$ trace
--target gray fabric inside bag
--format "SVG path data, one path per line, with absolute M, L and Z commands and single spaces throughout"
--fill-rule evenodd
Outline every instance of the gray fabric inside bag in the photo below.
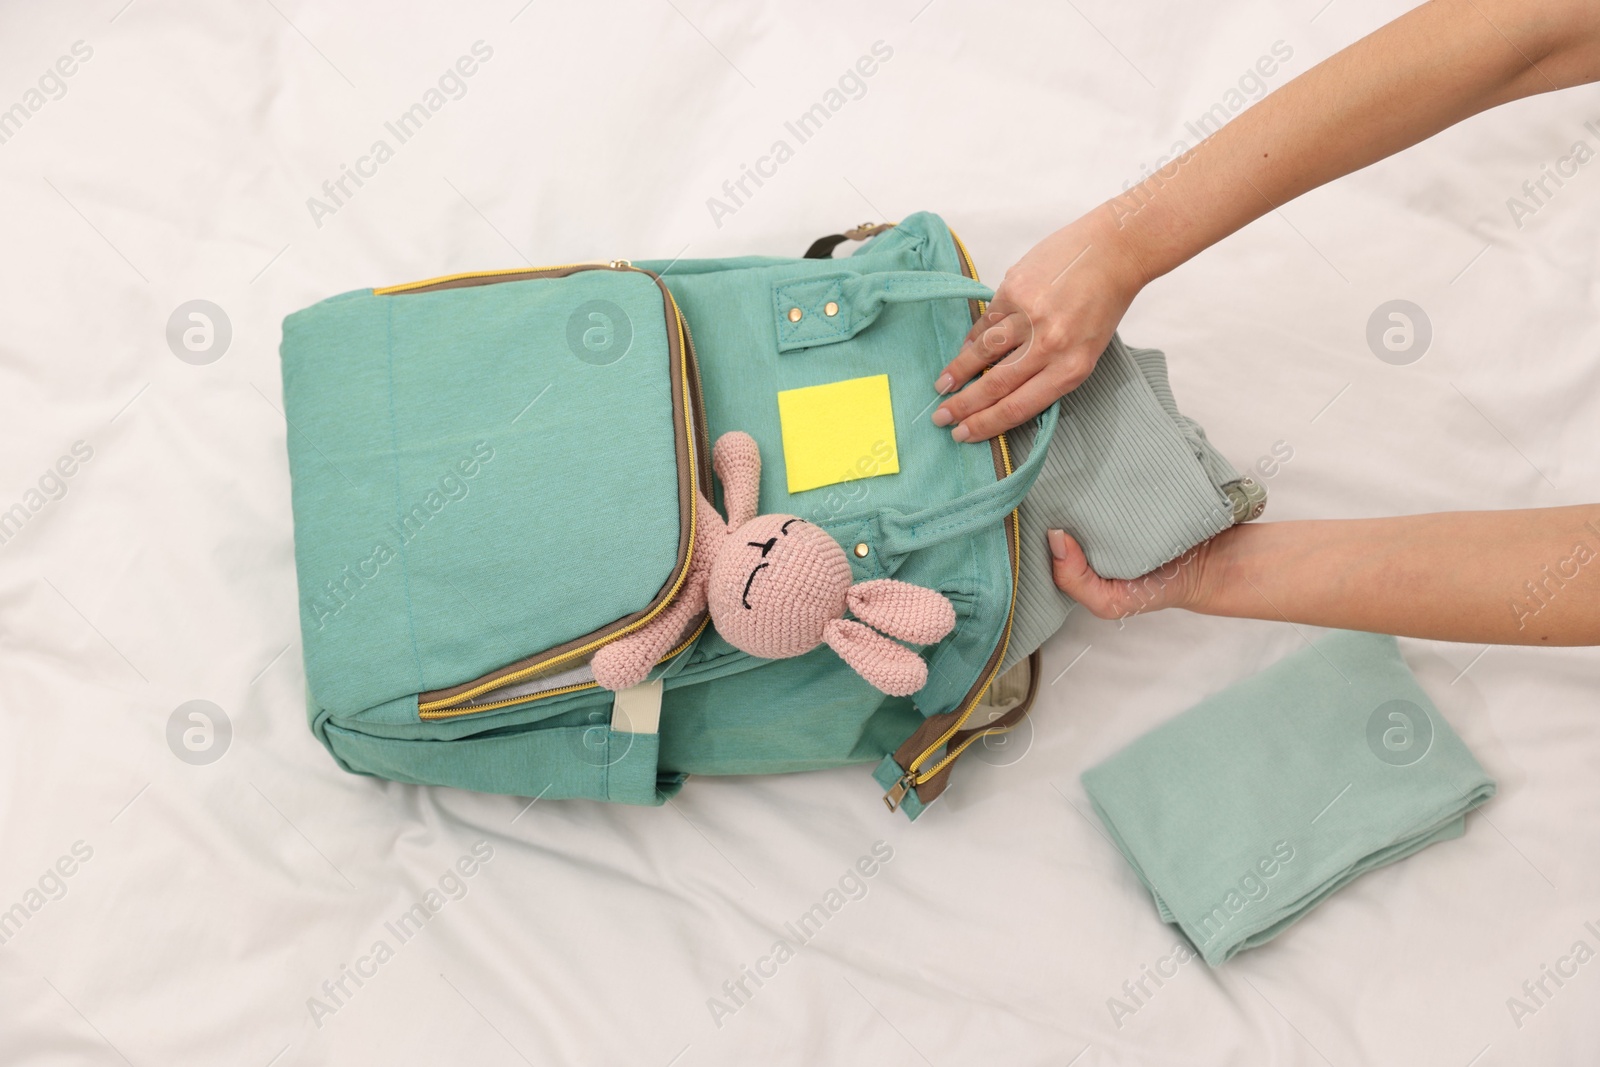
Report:
M 1074 603 L 1054 585 L 1045 533 L 1052 528 L 1064 529 L 1082 544 L 1091 566 L 1104 578 L 1134 578 L 1146 574 L 1235 523 L 1258 517 L 1265 505 L 1265 491 L 1255 482 L 1242 476 L 1213 446 L 1198 423 L 1179 412 L 1168 381 L 1165 357 L 1159 350 L 1130 348 L 1115 335 L 1088 380 L 1060 401 L 1061 418 L 1038 480 L 1020 507 L 1021 559 L 1016 607 L 1004 669 L 1024 659 L 1063 624 Z M 1007 434 L 1017 463 L 1030 454 L 1034 436 L 1031 422 Z

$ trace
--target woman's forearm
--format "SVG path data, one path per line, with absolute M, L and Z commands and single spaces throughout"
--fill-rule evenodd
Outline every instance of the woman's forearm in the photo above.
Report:
M 1044 238 L 1008 271 L 984 314 L 933 384 L 946 397 L 929 416 L 959 441 L 984 441 L 1031 418 L 1088 379 L 1126 311 L 1145 285 L 1252 221 L 1309 190 L 1402 150 L 1473 114 L 1520 97 L 1600 80 L 1600 0 L 1431 0 L 1287 83 L 1141 183 Z
M 1141 185 L 1095 210 L 1115 233 L 1139 285 L 1168 272 L 1218 240 L 1307 191 L 1409 147 L 1466 118 L 1507 101 L 1600 78 L 1600 5 L 1588 0 L 1557 0 L 1544 4 L 1518 0 L 1433 0 L 1383 27 L 1283 86 Z
M 1600 505 L 1530 510 L 1444 513 L 1381 519 L 1280 522 L 1237 526 L 1217 536 L 1183 565 L 1197 568 L 1181 606 L 1212 615 L 1266 619 L 1442 640 L 1487 643 L 1572 645 L 1600 643 Z

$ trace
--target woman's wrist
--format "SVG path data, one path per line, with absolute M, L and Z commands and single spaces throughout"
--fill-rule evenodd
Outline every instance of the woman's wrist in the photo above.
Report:
M 1100 269 L 1108 281 L 1125 299 L 1124 306 L 1132 301 L 1147 284 L 1164 271 L 1153 273 L 1149 265 L 1152 261 L 1149 250 L 1141 247 L 1141 239 L 1120 214 L 1115 200 L 1101 203 L 1073 225 L 1085 227 L 1084 239 L 1089 247 L 1098 247 L 1103 253 L 1096 257 Z
M 1180 585 L 1180 597 L 1172 606 L 1197 613 L 1213 615 L 1226 614 L 1226 592 L 1233 577 L 1229 574 L 1233 567 L 1234 542 L 1241 527 L 1234 526 L 1218 534 L 1195 548 L 1184 563 L 1190 570 L 1190 579 Z

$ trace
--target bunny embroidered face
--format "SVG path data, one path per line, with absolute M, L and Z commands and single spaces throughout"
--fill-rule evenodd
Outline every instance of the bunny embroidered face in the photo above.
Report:
M 735 647 L 764 658 L 784 658 L 801 654 L 823 642 L 825 624 L 843 616 L 852 575 L 844 550 L 821 528 L 794 516 L 761 515 L 732 531 L 711 568 L 708 589 L 709 606 L 719 633 Z
M 590 663 L 597 683 L 614 690 L 638 684 L 695 621 L 704 607 L 720 635 L 731 645 L 754 656 L 777 659 L 798 656 L 826 643 L 867 681 L 889 695 L 908 696 L 926 685 L 927 667 L 920 655 L 891 638 L 923 644 L 937 643 L 955 627 L 954 608 L 939 592 L 887 578 L 854 584 L 846 552 L 825 530 L 797 517 L 778 514 L 756 516 L 760 477 L 760 454 L 752 437 L 735 430 L 718 439 L 712 461 L 723 486 L 729 517 L 725 524 L 702 496 L 689 573 L 678 596 L 668 608 L 643 628 L 600 649 Z

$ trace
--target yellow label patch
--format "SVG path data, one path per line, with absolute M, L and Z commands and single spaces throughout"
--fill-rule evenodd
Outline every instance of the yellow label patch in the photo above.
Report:
M 883 374 L 778 392 L 778 401 L 788 490 L 791 494 L 852 480 L 897 473 L 899 469 L 888 376 Z

